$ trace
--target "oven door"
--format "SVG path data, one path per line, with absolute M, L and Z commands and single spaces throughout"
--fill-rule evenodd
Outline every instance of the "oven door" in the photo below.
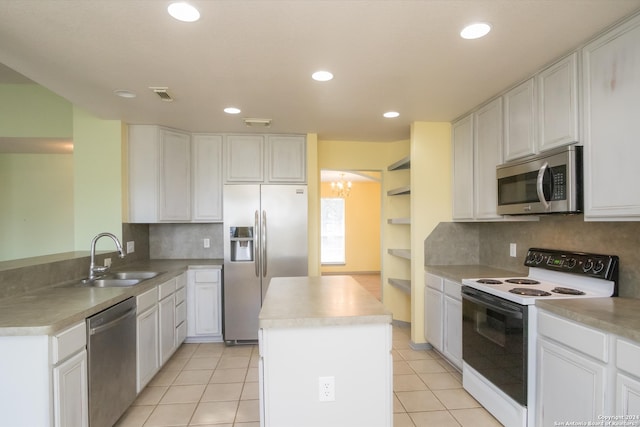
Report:
M 463 309 L 463 360 L 486 379 L 523 406 L 527 406 L 527 328 L 528 324 L 527 307 L 514 303 L 464 285 L 462 289 Z

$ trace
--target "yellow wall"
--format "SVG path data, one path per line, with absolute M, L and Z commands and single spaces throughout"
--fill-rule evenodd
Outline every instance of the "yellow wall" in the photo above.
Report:
M 414 343 L 424 343 L 424 240 L 440 222 L 451 221 L 451 130 L 450 123 L 437 123 L 417 122 L 412 124 L 411 133 L 411 216 L 412 220 L 411 227 L 412 271 L 411 338 Z
M 350 195 L 345 198 L 345 265 L 326 265 L 321 267 L 321 273 L 379 272 L 381 268 L 380 257 L 381 194 L 381 183 L 369 181 L 365 182 L 357 181 L 352 183 L 352 190 Z M 329 183 L 322 183 L 321 190 L 322 198 L 335 197 Z

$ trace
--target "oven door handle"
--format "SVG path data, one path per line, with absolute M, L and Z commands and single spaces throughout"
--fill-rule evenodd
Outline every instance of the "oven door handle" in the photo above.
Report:
M 523 312 L 515 310 L 510 310 L 479 298 L 475 297 L 463 292 L 462 294 L 462 298 L 474 303 L 488 308 L 499 313 L 512 318 L 521 319 L 523 318 Z

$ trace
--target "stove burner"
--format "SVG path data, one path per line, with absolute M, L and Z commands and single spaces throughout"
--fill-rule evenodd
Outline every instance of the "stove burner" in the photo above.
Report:
M 483 284 L 495 285 L 502 284 L 502 281 L 494 279 L 478 279 L 477 282 Z
M 533 285 L 541 283 L 537 281 L 532 279 L 524 278 L 512 278 L 514 279 L 510 279 L 504 280 L 508 283 L 523 285 Z
M 509 290 L 509 292 L 520 295 L 529 296 L 549 296 L 552 294 L 551 293 L 541 290 L 533 288 L 513 288 Z
M 562 287 L 557 287 L 553 289 L 552 288 L 551 292 L 560 294 L 575 295 L 583 295 L 586 293 L 575 289 Z

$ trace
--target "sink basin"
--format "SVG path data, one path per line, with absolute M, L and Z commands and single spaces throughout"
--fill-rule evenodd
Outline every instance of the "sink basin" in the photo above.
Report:
M 88 286 L 97 287 L 126 287 L 133 286 L 137 284 L 142 280 L 139 279 L 97 279 L 87 283 Z
M 107 278 L 112 279 L 110 278 L 119 279 L 131 279 L 144 280 L 149 279 L 155 277 L 160 274 L 159 272 L 149 271 L 128 271 L 124 272 L 112 272 L 107 275 Z

